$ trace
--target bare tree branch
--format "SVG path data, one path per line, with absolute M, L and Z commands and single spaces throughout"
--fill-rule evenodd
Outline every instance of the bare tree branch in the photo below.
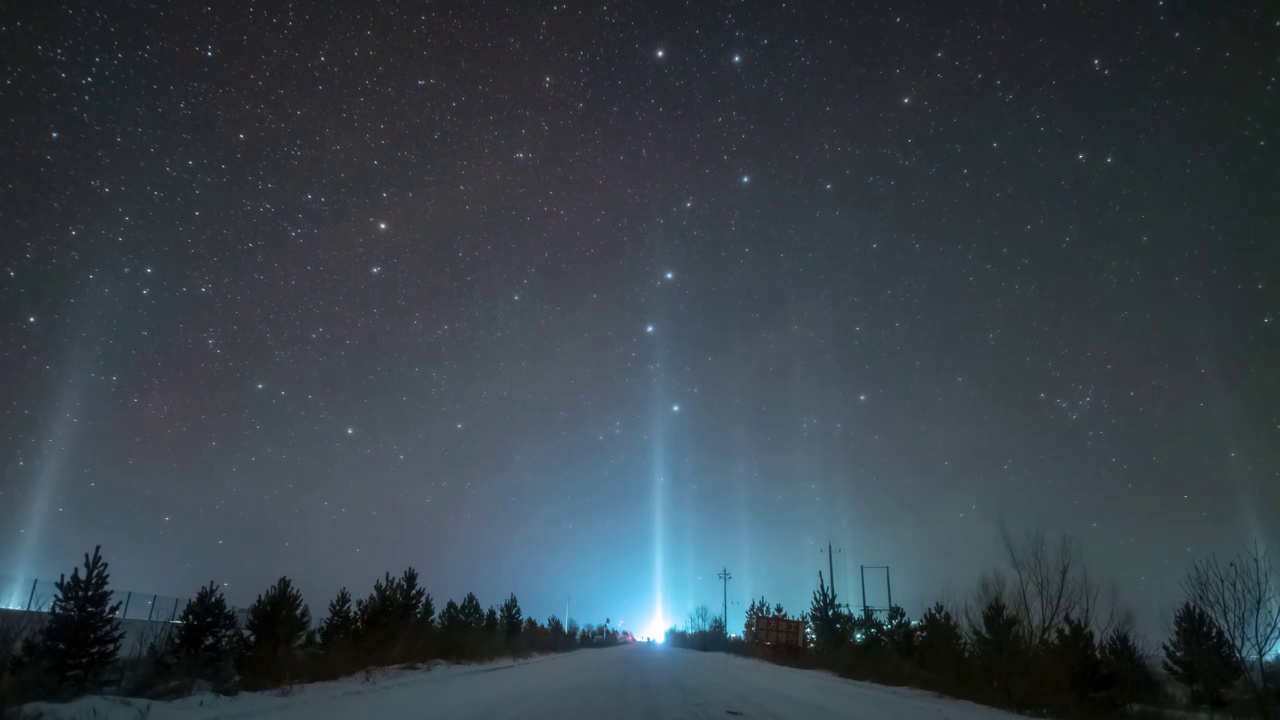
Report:
M 1255 542 L 1253 550 L 1244 549 L 1224 565 L 1215 555 L 1193 564 L 1183 585 L 1187 598 L 1210 615 L 1226 635 L 1241 666 L 1247 670 L 1245 677 L 1258 702 L 1262 717 L 1268 717 L 1268 680 L 1265 674 L 1265 659 L 1280 640 L 1280 586 L 1275 577 L 1274 567 Z
M 1031 528 L 1019 539 L 1014 537 L 1006 525 L 1000 524 L 1001 539 L 1012 576 L 1012 587 L 1009 592 L 1010 603 L 1016 615 L 1027 646 L 1034 651 L 1052 641 L 1055 631 L 1070 617 L 1080 621 L 1101 637 L 1114 626 L 1117 607 L 1114 589 L 1103 599 L 1098 585 L 1087 573 L 1079 549 L 1071 536 L 1064 534 L 1052 549 L 1043 531 Z

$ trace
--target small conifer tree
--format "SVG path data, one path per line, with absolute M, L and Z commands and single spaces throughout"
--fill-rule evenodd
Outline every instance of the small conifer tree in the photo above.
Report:
M 238 623 L 234 611 L 229 608 L 220 589 L 212 582 L 200 589 L 183 610 L 176 631 L 171 637 L 171 654 L 185 672 L 195 677 L 209 680 L 220 679 L 227 674 L 227 665 L 238 637 Z
M 288 577 L 282 577 L 249 607 L 245 628 L 249 634 L 241 666 L 242 679 L 251 687 L 271 687 L 291 679 L 294 662 L 294 654 L 305 638 L 310 625 L 310 613 L 300 593 Z
M 1188 688 L 1192 703 L 1206 705 L 1212 708 L 1220 708 L 1226 705 L 1226 693 L 1241 676 L 1242 670 L 1229 641 L 1222 630 L 1202 608 L 1187 601 L 1175 613 L 1173 638 L 1162 644 L 1164 655 L 1162 666 L 1174 679 Z
M 51 678 L 64 688 L 80 692 L 100 687 L 107 670 L 116 661 L 123 637 L 117 616 L 121 602 L 111 603 L 108 567 L 97 545 L 92 555 L 85 554 L 82 576 L 79 568 L 74 569 L 70 579 L 63 575 L 56 584 L 57 592 L 51 607 L 49 618 L 42 629 L 38 640 L 26 646 L 26 654 L 36 652 L 45 663 Z

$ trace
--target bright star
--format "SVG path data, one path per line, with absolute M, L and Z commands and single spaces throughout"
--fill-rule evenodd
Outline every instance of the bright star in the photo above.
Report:
M 387 228 L 387 223 L 381 221 L 378 225 L 380 230 L 386 230 Z
M 742 60 L 741 59 L 740 55 L 735 54 L 733 57 L 733 61 L 734 63 L 738 63 Z
M 354 429 L 350 427 L 349 426 L 346 430 L 347 435 L 351 435 L 354 433 Z
M 674 278 L 674 274 L 672 271 L 669 271 L 665 272 L 665 279 L 667 280 L 671 280 Z
M 372 272 L 373 274 L 377 274 L 379 273 L 381 269 L 379 266 L 376 266 L 372 268 Z
M 864 394 L 862 394 L 858 396 L 860 401 L 865 401 L 867 398 L 868 397 Z
M 656 52 L 656 56 L 659 58 L 663 58 L 666 52 L 662 49 L 658 49 Z
M 655 330 L 654 326 L 652 324 L 648 325 L 647 325 L 645 329 L 646 333 L 652 334 Z
M 745 184 L 750 182 L 750 177 L 747 175 L 743 175 L 741 179 L 741 183 Z
M 672 411 L 675 412 L 679 412 L 680 410 L 680 405 L 678 404 L 673 404 L 672 407 Z

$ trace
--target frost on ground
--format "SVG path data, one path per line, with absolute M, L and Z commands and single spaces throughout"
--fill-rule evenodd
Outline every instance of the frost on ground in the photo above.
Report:
M 365 676 L 265 693 L 245 693 L 230 699 L 204 695 L 166 703 L 94 697 L 63 705 L 40 704 L 27 707 L 45 720 L 138 720 L 236 720 L 256 718 L 275 720 L 400 719 L 581 718 L 653 719 L 682 718 L 759 718 L 780 720 L 830 718 L 917 720 L 1008 720 L 1016 715 L 919 691 L 844 680 L 824 672 L 792 669 L 746 658 L 642 644 L 482 665 L 391 671 L 366 680 Z

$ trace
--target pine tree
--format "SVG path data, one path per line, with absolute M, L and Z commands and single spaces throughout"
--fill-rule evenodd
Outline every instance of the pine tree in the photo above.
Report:
M 486 635 L 492 636 L 496 635 L 500 626 L 497 609 L 492 606 L 486 612 L 484 620 L 484 631 Z
M 429 593 L 423 596 L 418 616 L 422 628 L 427 631 L 432 630 L 435 626 L 435 612 L 433 598 Z
M 52 678 L 61 686 L 76 691 L 90 690 L 99 687 L 107 670 L 116 659 L 124 636 L 116 617 L 122 603 L 111 603 L 108 566 L 97 545 L 92 556 L 85 554 L 83 577 L 77 567 L 69 579 L 62 575 L 56 585 L 57 593 L 53 601 L 48 620 L 42 628 L 38 641 L 25 646 L 24 656 L 34 652 L 47 667 Z
M 1163 667 L 1175 680 L 1189 688 L 1192 704 L 1203 704 L 1213 708 L 1220 708 L 1226 705 L 1226 693 L 1242 675 L 1242 669 L 1227 638 L 1221 629 L 1203 609 L 1187 601 L 1176 612 L 1174 622 L 1174 636 L 1162 646 L 1164 653 Z
M 483 628 L 484 622 L 484 611 L 476 596 L 469 592 L 465 597 L 459 607 L 459 615 L 463 628 L 470 630 L 478 630 Z
M 973 630 L 973 654 L 975 663 L 985 684 L 996 696 L 997 701 L 1008 703 L 1016 700 L 1014 693 L 1015 681 L 1025 668 L 1024 644 L 1017 619 L 1000 596 L 991 599 L 982 611 L 981 626 Z
M 500 606 L 500 619 L 506 635 L 510 640 L 518 637 L 521 632 L 523 617 L 518 601 L 514 593 Z
M 420 586 L 418 573 L 412 566 L 403 571 L 398 585 L 399 595 L 397 604 L 398 610 L 398 620 L 400 624 L 406 625 L 414 621 L 414 619 L 422 617 L 427 598 L 425 589 Z
M 1103 669 L 1114 678 L 1116 699 L 1118 704 L 1123 707 L 1131 703 L 1149 700 L 1155 696 L 1157 689 L 1157 682 L 1140 649 L 1127 630 L 1117 628 L 1111 632 L 1099 650 L 1100 661 Z
M 287 680 L 291 675 L 295 651 L 304 639 L 310 624 L 310 613 L 300 593 L 287 577 L 281 577 L 274 585 L 256 599 L 249 608 L 245 628 L 249 635 L 241 665 L 242 676 L 250 686 L 271 686 Z
M 226 664 L 231 659 L 236 643 L 239 638 L 237 617 L 217 585 L 212 582 L 199 590 L 196 595 L 185 607 L 180 617 L 176 632 L 172 637 L 172 654 L 185 669 L 197 678 L 213 680 L 226 678 L 229 674 Z
M 855 616 L 851 613 L 846 613 L 848 628 L 848 633 L 862 651 L 879 651 L 885 646 L 886 625 L 875 614 L 872 609 L 866 609 L 859 615 Z
M 954 689 L 955 684 L 962 681 L 965 667 L 966 649 L 963 631 L 959 622 L 940 602 L 923 614 L 917 628 L 917 647 L 916 660 L 918 665 L 937 681 L 941 683 L 944 690 Z
M 834 588 L 829 588 L 825 585 L 823 575 L 819 572 L 820 588 L 814 591 L 809 614 L 810 623 L 813 628 L 817 649 L 824 651 L 833 651 L 840 648 L 845 643 L 848 623 L 847 614 L 840 608 Z
M 1050 651 L 1056 662 L 1056 675 L 1064 681 L 1072 704 L 1078 708 L 1087 706 L 1094 692 L 1099 689 L 1101 671 L 1093 632 L 1080 621 L 1067 614 L 1060 626 L 1056 628 Z
M 455 633 L 460 631 L 466 627 L 466 623 L 464 622 L 460 607 L 454 600 L 450 599 L 441 613 L 440 618 L 442 629 L 447 633 Z
M 757 621 L 770 617 L 770 607 L 763 596 L 757 601 L 753 599 L 746 612 L 746 617 L 744 625 L 744 637 L 747 637 L 756 631 Z
M 373 590 L 367 598 L 356 603 L 357 638 L 366 660 L 373 662 L 402 662 L 424 656 L 427 637 L 434 626 L 435 616 L 433 600 L 420 585 L 417 571 L 410 566 L 397 578 L 386 572 L 384 579 L 375 582 Z
M 558 616 L 554 615 L 549 616 L 546 622 L 546 626 L 552 644 L 554 648 L 558 649 L 566 644 L 566 633 L 564 625 Z
M 904 609 L 899 606 L 892 606 L 889 611 L 883 630 L 886 645 L 899 659 L 908 660 L 914 656 L 917 632 L 907 616 Z
M 319 637 L 321 645 L 327 649 L 332 649 L 340 646 L 352 640 L 357 626 L 357 620 L 352 603 L 352 597 L 344 586 L 328 605 L 327 616 L 320 629 Z

